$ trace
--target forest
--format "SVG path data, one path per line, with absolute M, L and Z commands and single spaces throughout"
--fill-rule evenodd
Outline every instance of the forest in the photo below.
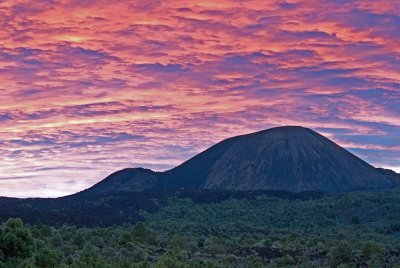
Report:
M 16 217 L 4 221 L 0 228 L 0 267 L 164 267 L 178 268 L 183 267 L 371 267 L 400 267 L 400 189 L 387 191 L 369 191 L 334 194 L 309 194 L 307 199 L 303 196 L 275 194 L 265 192 L 232 194 L 220 199 L 214 192 L 211 196 L 187 195 L 180 194 L 166 197 L 159 200 L 153 199 L 159 206 L 137 211 L 138 217 L 123 224 L 115 224 L 100 226 L 66 223 L 51 224 L 39 221 L 34 222 L 28 217 L 22 220 Z M 80 218 L 79 210 L 75 210 L 75 217 Z M 129 210 L 119 211 L 128 214 Z M 105 214 L 98 217 L 109 216 Z M 129 219 L 128 215 L 122 215 Z

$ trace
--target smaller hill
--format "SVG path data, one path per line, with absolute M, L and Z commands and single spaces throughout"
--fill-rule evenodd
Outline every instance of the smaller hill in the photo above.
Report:
M 139 191 L 143 191 L 152 188 L 157 181 L 158 173 L 153 171 L 149 169 L 139 168 L 127 168 L 111 174 L 103 180 L 89 188 L 77 194 L 100 194 L 114 192 Z
M 388 169 L 381 168 L 377 168 L 377 170 L 387 177 L 395 186 L 399 186 L 400 184 L 400 174 L 399 174 L 392 170 Z

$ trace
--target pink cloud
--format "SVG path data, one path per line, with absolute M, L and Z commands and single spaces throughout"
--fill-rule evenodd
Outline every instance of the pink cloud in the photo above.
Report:
M 0 195 L 27 196 L 57 196 L 71 193 L 89 186 L 117 169 L 132 166 L 145 166 L 160 170 L 174 166 L 218 141 L 228 137 L 279 125 L 301 125 L 319 130 L 347 148 L 360 148 L 359 154 L 376 165 L 400 167 L 400 159 L 391 156 L 399 152 L 400 110 L 400 90 L 398 34 L 400 15 L 397 1 L 350 1 L 343 3 L 332 1 L 204 1 L 151 1 L 136 3 L 103 1 L 60 1 L 56 2 L 4 1 L 0 4 L 0 80 L 0 153 L 4 156 L 0 171 Z M 350 133 L 357 135 L 378 135 L 375 142 L 359 140 L 349 142 L 344 138 Z

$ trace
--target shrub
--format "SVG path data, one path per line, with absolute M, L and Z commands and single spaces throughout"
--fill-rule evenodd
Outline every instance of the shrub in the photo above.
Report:
M 386 249 L 384 245 L 380 243 L 378 243 L 374 241 L 368 241 L 364 246 L 362 249 L 362 253 L 367 259 L 378 258 L 382 258 L 386 253 Z
M 4 225 L 1 229 L 0 236 L 0 250 L 3 254 L 4 260 L 15 259 L 23 259 L 31 257 L 35 249 L 35 245 L 34 240 L 29 229 L 25 228 L 21 220 L 19 219 L 9 219 Z
M 337 266 L 343 263 L 346 263 L 351 261 L 352 259 L 352 255 L 353 251 L 350 245 L 347 241 L 341 241 L 337 246 L 332 249 L 330 253 L 332 265 Z
M 37 267 L 46 268 L 50 268 L 55 267 L 60 263 L 63 258 L 60 252 L 52 250 L 46 249 L 41 249 L 35 256 L 35 264 Z

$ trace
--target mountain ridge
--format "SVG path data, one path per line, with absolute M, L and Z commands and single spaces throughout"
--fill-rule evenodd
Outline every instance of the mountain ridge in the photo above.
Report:
M 354 190 L 390 188 L 397 184 L 394 174 L 379 170 L 315 131 L 298 126 L 284 126 L 233 137 L 224 140 L 216 144 L 172 169 L 162 172 L 155 172 L 151 170 L 141 168 L 125 169 L 115 172 L 99 183 L 81 192 L 83 194 L 103 193 L 119 191 L 128 191 L 190 189 L 248 191 L 264 190 L 341 192 Z

